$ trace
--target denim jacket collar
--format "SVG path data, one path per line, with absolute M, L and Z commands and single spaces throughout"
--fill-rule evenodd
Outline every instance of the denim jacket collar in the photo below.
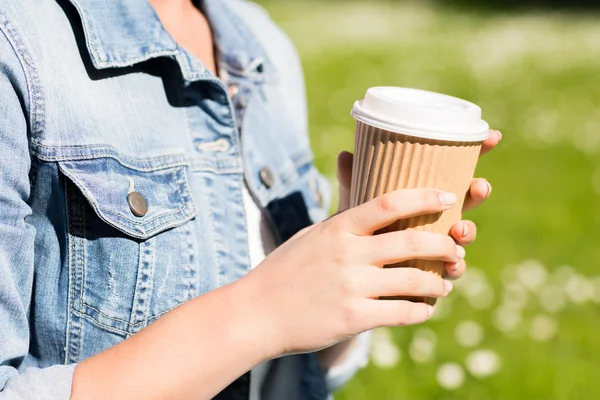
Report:
M 95 0 L 69 0 L 77 10 L 80 16 L 85 36 L 86 45 L 95 68 L 102 69 L 128 66 L 162 56 L 175 57 L 183 51 L 162 25 L 152 6 L 146 0 L 106 0 L 99 2 Z M 210 22 L 220 61 L 224 63 L 226 68 L 242 75 L 250 75 L 256 73 L 266 76 L 274 74 L 274 70 L 264 50 L 244 22 L 230 10 L 225 0 L 202 0 L 201 7 Z

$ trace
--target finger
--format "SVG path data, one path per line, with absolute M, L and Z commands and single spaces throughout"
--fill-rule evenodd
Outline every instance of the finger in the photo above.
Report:
M 466 271 L 466 263 L 464 259 L 460 259 L 458 263 L 445 263 L 445 270 L 444 277 L 448 279 L 453 280 L 458 279 L 463 276 Z
M 501 141 L 502 137 L 501 131 L 490 129 L 489 133 L 489 137 L 483 142 L 480 154 L 481 155 L 485 154 L 497 146 L 497 144 Z
M 357 251 L 358 262 L 373 265 L 383 265 L 396 263 L 409 260 L 440 260 L 448 262 L 457 262 L 460 258 L 464 258 L 465 252 L 464 248 L 458 245 L 447 235 L 440 234 L 409 229 L 401 231 L 392 232 L 361 238 L 360 239 L 362 246 L 356 248 L 365 249 L 361 252 Z
M 463 212 L 473 208 L 477 206 L 487 199 L 490 195 L 492 191 L 492 187 L 486 179 L 482 178 L 477 178 L 472 181 L 463 206 Z
M 412 302 L 404 300 L 385 300 L 367 299 L 368 304 L 365 308 L 365 313 L 364 318 L 370 329 L 377 327 L 390 326 L 404 326 L 418 324 L 425 322 L 430 318 L 434 310 L 432 306 L 421 302 Z
M 353 154 L 345 151 L 339 153 L 337 161 L 337 177 L 339 185 L 339 198 L 338 213 L 347 210 L 350 206 L 350 198 L 351 182 L 353 158 Z
M 452 193 L 431 189 L 404 189 L 387 193 L 336 216 L 331 219 L 332 223 L 340 224 L 342 228 L 357 235 L 371 235 L 376 231 L 387 226 L 400 219 L 404 219 L 419 215 L 436 213 L 449 209 L 457 200 L 457 196 Z
M 477 229 L 475 224 L 471 221 L 463 220 L 454 225 L 451 229 L 450 234 L 457 243 L 462 246 L 466 246 L 470 244 L 475 240 L 477 233 Z
M 364 284 L 365 296 L 370 297 L 395 296 L 402 296 L 435 297 L 433 298 L 445 297 L 452 289 L 452 283 L 443 279 L 436 274 L 415 268 L 386 268 L 370 267 L 365 276 Z
M 339 153 L 337 160 L 337 167 L 338 165 L 337 175 L 338 181 L 340 185 L 350 190 L 352 170 L 353 160 L 353 154 L 347 151 L 343 151 Z

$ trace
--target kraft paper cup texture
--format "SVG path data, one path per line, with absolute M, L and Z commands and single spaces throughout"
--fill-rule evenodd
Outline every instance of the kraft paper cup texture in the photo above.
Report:
M 483 142 L 448 141 L 423 138 L 397 133 L 374 127 L 356 120 L 354 160 L 353 164 L 351 194 L 351 206 L 357 206 L 387 192 L 398 189 L 421 188 L 432 188 L 455 193 L 459 199 L 452 208 L 441 213 L 420 216 L 398 221 L 377 233 L 413 229 L 444 234 L 449 234 L 451 227 L 461 219 L 462 207 L 474 173 Z M 412 260 L 384 267 L 413 267 L 442 276 L 444 271 L 444 261 Z M 394 297 L 394 298 L 435 304 L 436 299 L 421 297 Z

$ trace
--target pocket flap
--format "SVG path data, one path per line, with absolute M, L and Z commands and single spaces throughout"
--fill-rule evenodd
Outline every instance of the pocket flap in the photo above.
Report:
M 195 217 L 197 212 L 190 193 L 186 165 L 178 165 L 151 169 L 146 163 L 138 168 L 134 166 L 125 166 L 116 159 L 107 157 L 91 159 L 59 162 L 60 171 L 78 187 L 98 216 L 108 224 L 122 232 L 136 238 L 146 239 L 167 229 L 178 226 Z M 128 201 L 128 195 L 133 192 L 140 193 L 147 205 L 147 212 L 142 216 L 134 215 Z

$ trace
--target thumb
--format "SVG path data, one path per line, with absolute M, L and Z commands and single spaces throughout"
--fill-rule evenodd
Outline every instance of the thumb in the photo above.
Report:
M 350 196 L 352 172 L 353 158 L 353 154 L 343 150 L 338 156 L 337 161 L 337 177 L 339 185 L 339 199 L 338 212 L 342 212 L 346 210 L 350 207 Z

